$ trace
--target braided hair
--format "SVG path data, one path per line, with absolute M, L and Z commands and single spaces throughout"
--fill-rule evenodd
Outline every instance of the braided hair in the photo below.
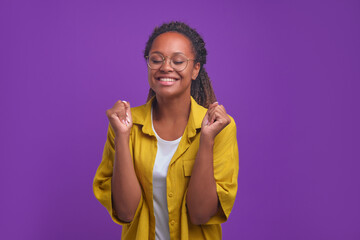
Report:
M 216 101 L 216 97 L 212 87 L 210 79 L 204 67 L 203 66 L 206 62 L 207 51 L 205 47 L 205 42 L 199 34 L 195 29 L 191 28 L 186 24 L 182 22 L 172 21 L 174 22 L 165 23 L 160 26 L 155 28 L 153 32 L 150 36 L 146 44 L 144 52 L 144 58 L 149 55 L 149 52 L 156 37 L 163 33 L 170 32 L 177 32 L 184 35 L 191 41 L 194 54 L 195 54 L 195 59 L 194 64 L 198 62 L 200 63 L 200 71 L 197 77 L 194 81 L 191 81 L 191 95 L 197 103 L 201 105 L 206 108 L 212 103 Z M 155 93 L 150 87 L 148 97 L 148 101 L 156 94 Z

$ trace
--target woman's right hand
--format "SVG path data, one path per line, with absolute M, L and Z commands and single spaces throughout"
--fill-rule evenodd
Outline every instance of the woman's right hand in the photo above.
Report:
M 106 110 L 106 114 L 113 129 L 115 134 L 115 137 L 118 137 L 122 135 L 129 135 L 132 125 L 132 120 L 130 108 L 130 104 L 128 102 L 124 101 L 118 100 L 111 109 Z

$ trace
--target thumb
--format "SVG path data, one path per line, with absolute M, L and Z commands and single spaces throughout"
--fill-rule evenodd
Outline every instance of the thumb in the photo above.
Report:
M 124 105 L 125 103 L 125 107 L 126 117 L 127 121 L 132 122 L 131 110 L 130 103 L 126 101 L 123 101 Z
M 209 111 L 207 111 L 203 119 L 203 121 L 202 125 L 205 126 L 209 124 Z

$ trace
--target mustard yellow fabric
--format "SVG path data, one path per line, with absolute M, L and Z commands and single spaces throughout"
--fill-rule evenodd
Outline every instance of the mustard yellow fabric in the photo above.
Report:
M 169 218 L 170 237 L 174 240 L 201 239 L 207 239 L 216 240 L 221 239 L 221 224 L 227 220 L 233 206 L 237 190 L 237 180 L 239 167 L 238 162 L 238 149 L 236 135 L 236 124 L 231 116 L 231 123 L 222 130 L 215 138 L 213 154 L 214 176 L 217 186 L 217 192 L 221 206 L 217 214 L 204 225 L 195 225 L 190 222 L 187 212 L 186 201 L 187 188 L 199 146 L 201 124 L 207 109 L 197 104 L 195 100 L 191 97 L 191 108 L 188 123 L 178 147 L 169 165 L 167 177 L 167 195 Z M 102 160 L 94 177 L 93 188 L 95 196 L 108 211 L 113 221 L 122 226 L 122 240 L 138 240 L 155 239 L 155 220 L 153 206 L 153 191 L 152 186 L 153 168 L 157 150 L 157 141 L 151 125 L 151 105 L 154 98 L 144 105 L 130 109 L 133 121 L 130 137 L 130 150 L 134 165 L 135 171 L 142 189 L 142 195 L 133 221 L 129 223 L 123 222 L 117 218 L 116 214 L 112 207 L 111 184 L 115 152 L 114 147 L 114 132 L 109 124 Z

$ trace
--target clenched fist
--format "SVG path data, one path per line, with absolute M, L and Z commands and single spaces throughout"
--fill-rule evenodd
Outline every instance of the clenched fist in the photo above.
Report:
M 130 103 L 124 101 L 118 100 L 111 109 L 106 110 L 106 114 L 113 129 L 116 137 L 118 137 L 122 135 L 129 135 L 132 125 L 132 120 L 130 108 Z
M 208 111 L 204 117 L 202 124 L 202 128 L 201 133 L 202 137 L 205 137 L 211 139 L 209 140 L 214 140 L 214 139 L 219 132 L 229 124 L 231 120 L 230 119 L 226 112 L 224 107 L 223 106 L 218 104 L 218 102 L 209 105 Z

